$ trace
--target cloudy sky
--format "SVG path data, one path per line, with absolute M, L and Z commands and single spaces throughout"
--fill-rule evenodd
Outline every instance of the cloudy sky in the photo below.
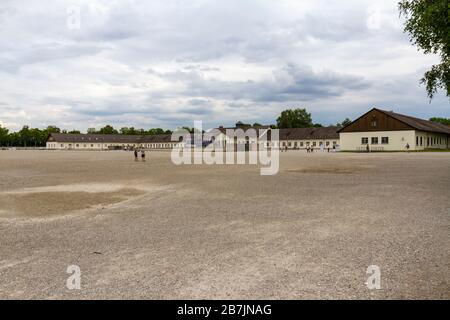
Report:
M 174 128 L 181 125 L 193 126 L 193 120 L 203 120 L 206 127 L 232 124 L 237 120 L 272 124 L 283 109 L 290 107 L 305 107 L 312 113 L 314 121 L 326 125 L 357 116 L 375 106 L 420 117 L 449 116 L 449 100 L 441 93 L 430 103 L 419 80 L 426 69 L 438 61 L 437 57 L 424 55 L 409 43 L 408 35 L 403 34 L 396 1 L 379 1 L 351 0 L 339 1 L 309 0 L 188 0 L 72 0 L 68 1 L 0 0 L 0 125 L 15 130 L 26 124 L 35 127 L 54 125 L 68 129 L 82 129 L 110 124 L 119 128 L 123 126 Z

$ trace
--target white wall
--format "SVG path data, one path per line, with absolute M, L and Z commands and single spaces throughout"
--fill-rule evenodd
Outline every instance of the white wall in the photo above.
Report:
M 371 150 L 393 151 L 406 150 L 406 145 L 409 144 L 411 150 L 415 150 L 415 130 L 406 130 L 402 131 L 386 131 L 364 132 L 350 132 L 340 133 L 340 146 L 342 151 L 357 151 L 365 149 L 366 145 L 362 143 L 362 138 L 368 138 L 369 146 Z M 372 137 L 378 137 L 378 144 L 372 144 L 371 141 Z M 382 137 L 388 137 L 388 143 L 383 145 L 382 141 Z
M 415 145 L 415 149 L 417 150 L 432 149 L 446 149 L 450 147 L 448 144 L 449 143 L 447 135 L 443 134 L 425 132 L 421 131 L 416 131 L 415 133 L 416 139 L 414 143 Z

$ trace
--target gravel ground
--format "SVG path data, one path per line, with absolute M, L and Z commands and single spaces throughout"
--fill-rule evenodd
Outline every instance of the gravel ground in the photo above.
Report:
M 322 153 L 307 154 L 296 150 L 281 154 L 280 172 L 274 176 L 261 176 L 258 167 L 253 165 L 215 166 L 174 166 L 168 152 L 147 152 L 147 162 L 135 162 L 130 152 L 26 151 L 0 151 L 0 299 L 119 299 L 123 298 L 166 299 L 417 299 L 450 299 L 450 153 L 384 153 L 380 154 Z M 66 286 L 68 265 L 78 265 L 81 270 L 81 290 L 69 290 Z M 369 290 L 366 285 L 368 265 L 378 265 L 381 271 L 381 290 Z

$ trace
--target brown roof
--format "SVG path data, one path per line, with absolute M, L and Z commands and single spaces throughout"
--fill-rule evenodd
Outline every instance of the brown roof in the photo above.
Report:
M 338 132 L 342 132 L 346 128 L 357 121 L 362 118 L 371 111 L 376 110 L 389 116 L 405 124 L 413 129 L 422 131 L 439 133 L 450 134 L 450 128 L 447 126 L 440 123 L 430 121 L 418 118 L 397 113 L 376 108 L 372 108 L 371 110 L 365 113 L 361 116 L 344 127 L 340 128 Z
M 170 142 L 171 138 L 171 134 L 151 135 L 132 135 L 110 134 L 71 134 L 55 133 L 51 133 L 49 137 L 52 141 L 63 142 L 86 143 L 123 143 L 121 144 L 147 143 Z
M 294 128 L 280 129 L 280 140 L 298 140 L 319 139 L 339 139 L 339 134 L 337 132 L 339 128 L 335 126 L 330 126 L 328 127 L 321 127 L 299 128 Z
M 338 127 L 334 126 L 327 127 L 321 127 L 299 128 L 287 128 L 279 129 L 279 140 L 297 140 L 320 139 L 339 139 Z M 218 128 L 221 132 L 225 133 L 227 129 L 241 129 L 245 130 L 250 129 L 255 129 L 260 137 L 265 134 L 271 128 L 268 126 L 264 126 L 256 127 L 248 126 L 244 128 L 240 127 L 223 128 L 223 127 Z
M 376 109 L 414 128 L 418 130 L 431 132 L 444 133 L 450 134 L 450 128 L 443 124 L 426 120 L 405 115 L 392 112 L 393 111 L 388 111 Z

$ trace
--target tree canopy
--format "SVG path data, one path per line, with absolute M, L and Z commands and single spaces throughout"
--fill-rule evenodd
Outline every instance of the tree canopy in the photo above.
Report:
M 439 123 L 446 125 L 449 125 L 450 127 L 450 118 L 433 117 L 428 120 L 431 121 Z
M 424 51 L 425 54 L 436 54 L 440 56 L 441 63 L 432 66 L 430 70 L 426 71 L 423 78 L 421 79 L 421 83 L 425 84 L 427 93 L 431 100 L 438 89 L 446 90 L 446 95 L 450 97 L 450 35 L 449 0 L 402 0 L 399 4 L 400 15 L 406 16 L 404 31 L 410 34 L 412 43 Z
M 312 127 L 313 125 L 311 114 L 306 111 L 306 109 L 296 108 L 298 109 L 289 109 L 282 111 L 280 115 L 277 119 L 277 128 L 297 128 Z
M 336 126 L 339 127 L 344 127 L 351 123 L 352 122 L 349 118 L 345 118 L 341 123 L 337 123 Z

